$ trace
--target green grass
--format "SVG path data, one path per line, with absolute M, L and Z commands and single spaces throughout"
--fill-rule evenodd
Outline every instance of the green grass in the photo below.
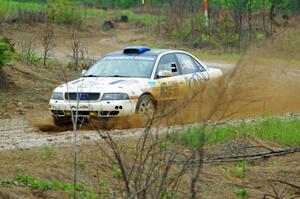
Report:
M 72 194 L 74 190 L 74 188 L 73 184 L 69 183 L 64 183 L 57 181 L 51 181 L 47 182 L 30 176 L 24 175 L 20 176 L 19 176 L 12 180 L 0 180 L 0 185 L 5 185 L 10 186 L 8 185 L 15 186 L 27 186 L 27 187 L 32 189 L 44 191 L 51 190 L 59 190 L 66 191 L 70 194 Z M 81 198 L 91 199 L 95 199 L 97 198 L 95 193 L 88 191 L 85 189 L 83 184 L 80 183 L 79 182 L 75 188 L 80 199 Z
M 80 8 L 81 12 L 83 16 L 101 17 L 106 17 L 112 14 L 112 11 L 108 10 L 94 9 L 88 8 L 86 9 Z
M 281 120 L 277 118 L 273 117 L 268 117 L 260 121 L 252 123 L 246 123 L 244 122 L 237 125 L 225 125 L 213 127 L 209 126 L 203 129 L 193 128 L 181 133 L 169 133 L 168 135 L 175 141 L 188 146 L 190 148 L 194 148 L 200 145 L 209 144 L 213 144 L 230 140 L 236 138 L 244 136 L 248 136 L 257 138 L 273 142 L 286 146 L 294 147 L 295 146 L 300 146 L 300 120 L 296 118 L 291 118 L 288 120 Z
M 241 58 L 241 54 L 231 53 L 213 54 L 206 51 L 192 50 L 194 51 L 191 51 L 193 55 L 194 55 L 200 59 L 203 60 L 210 60 L 219 61 L 232 62 L 236 62 Z
M 4 11 L 6 16 L 15 16 L 18 10 L 19 9 L 23 10 L 38 11 L 47 9 L 47 4 L 43 4 L 32 2 L 21 2 L 9 0 L 0 0 L 0 8 Z M 158 20 L 163 20 L 166 18 L 164 17 L 160 17 L 151 15 L 143 14 L 136 14 L 129 10 L 117 10 L 116 12 L 116 16 L 127 15 L 129 19 L 129 21 L 139 22 L 139 23 L 144 25 L 145 26 L 151 26 L 155 25 Z M 102 18 L 112 16 L 114 11 L 110 10 L 106 10 L 87 8 L 86 9 L 77 5 L 78 6 L 78 10 L 81 14 L 81 16 L 89 16 L 98 17 Z M 68 9 L 72 10 L 72 6 Z
M 117 11 L 116 14 L 117 16 L 126 15 L 128 16 L 129 20 L 129 21 L 133 21 L 138 22 L 144 25 L 145 26 L 150 27 L 156 25 L 157 21 L 159 21 L 160 19 L 161 22 L 165 20 L 167 18 L 164 16 L 158 16 L 143 14 L 136 14 L 129 10 L 119 10 L 121 11 Z
M 46 8 L 46 4 L 43 4 L 31 2 L 27 2 L 25 3 L 16 1 L 6 0 L 0 0 L 0 6 L 1 10 L 5 11 L 7 13 L 5 13 L 7 17 L 15 15 L 18 9 L 34 11 L 39 11 Z

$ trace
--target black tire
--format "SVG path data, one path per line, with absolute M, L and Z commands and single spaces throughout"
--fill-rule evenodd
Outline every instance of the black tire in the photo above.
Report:
M 149 121 L 153 119 L 155 114 L 156 109 L 153 97 L 149 95 L 145 95 L 141 96 L 137 104 L 136 111 L 136 113 L 140 122 L 144 125 L 146 125 Z
M 57 126 L 63 126 L 68 122 L 70 121 L 70 118 L 60 117 L 53 117 L 54 124 Z

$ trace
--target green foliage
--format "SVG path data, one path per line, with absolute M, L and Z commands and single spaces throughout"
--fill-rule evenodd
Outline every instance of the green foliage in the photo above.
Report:
M 157 16 L 145 14 L 136 14 L 129 10 L 120 10 L 122 11 L 117 11 L 116 14 L 117 16 L 121 16 L 124 15 L 128 16 L 129 21 L 136 22 L 137 22 L 142 25 L 148 27 L 152 27 L 156 25 L 158 21 L 163 22 L 167 19 L 166 18 L 165 16 Z
M 111 184 L 111 181 L 108 179 L 102 178 L 104 179 L 100 179 L 98 183 L 100 187 L 102 193 L 107 193 L 105 194 L 109 193 L 109 189 Z
M 247 162 L 243 161 L 245 162 L 242 162 L 238 163 L 235 169 L 236 169 L 236 176 L 240 178 L 243 178 L 245 175 L 245 173 L 247 169 Z
M 113 170 L 113 178 L 121 179 L 120 178 L 122 177 L 122 173 L 120 168 L 117 166 L 115 166 Z
M 222 168 L 222 175 L 225 177 L 230 177 L 231 175 L 231 169 L 229 168 Z
M 0 22 L 5 20 L 7 16 L 7 10 L 4 8 L 6 7 L 0 6 Z
M 191 128 L 189 129 L 183 133 L 172 132 L 167 134 L 167 139 L 171 140 L 172 142 L 176 142 L 181 144 L 187 147 L 192 150 L 203 146 L 205 143 L 207 139 L 204 129 Z
M 83 20 L 82 15 L 80 11 L 76 6 L 76 5 L 72 3 L 67 0 L 61 0 L 59 1 L 50 1 L 52 2 L 48 4 L 48 15 L 49 19 L 55 23 L 60 24 L 64 24 L 71 25 L 77 27 L 81 27 Z
M 33 11 L 38 12 L 44 9 L 44 5 L 39 3 L 33 2 L 29 2 L 29 1 L 25 3 L 25 2 L 16 1 L 12 0 L 0 0 L 0 11 L 1 9 L 5 11 L 5 16 L 8 17 L 12 17 L 16 16 L 17 13 L 19 9 L 27 11 Z
M 85 166 L 84 162 L 78 161 L 77 164 L 78 168 L 82 169 L 83 171 L 86 167 L 86 164 Z
M 44 191 L 51 190 L 61 190 L 66 191 L 70 194 L 72 194 L 74 190 L 74 186 L 72 184 L 68 183 L 62 183 L 57 181 L 53 181 L 47 182 L 25 175 L 24 175 L 16 177 L 14 180 L 0 180 L 0 185 L 9 185 L 20 186 L 24 186 L 24 185 L 32 189 L 36 189 Z M 95 193 L 89 191 L 85 191 L 84 185 L 79 183 L 75 188 L 81 198 L 90 199 L 95 199 L 97 198 Z
M 248 197 L 249 193 L 248 195 L 248 190 L 244 188 L 237 188 L 235 191 L 235 195 L 240 198 L 243 199 L 247 199 L 249 196 Z
M 199 129 L 195 128 L 179 133 L 168 133 L 168 137 L 172 140 L 179 143 L 183 144 L 191 148 L 198 146 L 204 143 L 207 144 L 211 144 L 215 143 L 229 140 L 243 136 L 251 136 L 270 141 L 275 142 L 287 146 L 300 146 L 300 120 L 292 117 L 288 120 L 281 120 L 277 118 L 273 117 L 267 117 L 259 121 L 252 123 L 243 123 L 232 125 L 226 125 L 218 126 L 213 128 L 209 127 Z
M 287 146 L 300 146 L 300 120 L 296 118 L 292 118 L 288 120 L 281 120 L 277 118 L 272 117 L 268 117 L 260 121 L 252 123 L 243 123 L 236 125 L 229 125 L 217 127 L 213 130 L 210 133 L 209 139 L 209 143 L 212 143 L 229 140 L 241 136 L 252 136 L 266 140 L 272 141 Z
M 161 197 L 159 198 L 165 199 L 169 199 L 173 198 L 173 194 L 171 190 L 169 189 L 164 189 L 161 194 Z
M 224 48 L 226 53 L 227 49 L 232 49 L 237 47 L 239 43 L 239 39 L 238 35 L 234 31 L 234 24 L 232 18 L 227 14 L 222 15 L 217 19 L 210 19 L 210 26 L 215 27 L 214 34 L 209 33 L 209 28 L 206 24 L 206 20 L 203 14 L 197 14 L 192 21 L 188 20 L 181 26 L 177 29 L 173 30 L 170 34 L 171 38 L 189 46 L 200 48 L 204 48 L 207 47 L 213 49 Z
M 0 69 L 1 71 L 1 67 L 10 61 L 11 61 L 12 57 L 11 53 L 10 52 L 10 48 L 9 44 L 5 43 L 1 37 L 0 35 Z
M 205 20 L 206 20 L 203 14 L 199 14 L 195 16 L 193 20 L 189 19 L 184 22 L 182 26 L 176 29 L 171 32 L 171 38 L 177 40 L 182 43 L 189 44 L 187 45 L 195 47 L 202 46 L 209 46 L 214 45 L 211 40 L 208 32 L 208 28 L 206 27 Z
M 235 27 L 234 28 L 234 23 L 231 17 L 226 13 L 224 13 L 224 14 L 220 16 L 217 22 L 218 31 L 215 37 L 216 37 L 216 39 L 223 47 L 225 51 L 225 52 L 229 49 L 233 49 L 238 47 L 239 43 L 239 36 L 233 31 Z
M 42 61 L 42 57 L 39 56 L 32 52 L 27 51 L 27 53 L 25 50 L 24 52 L 20 52 L 16 53 L 16 58 L 20 60 L 24 61 L 28 64 L 32 64 L 37 63 Z
M 38 159 L 45 160 L 43 159 L 47 159 L 53 156 L 54 154 L 55 156 L 55 149 L 51 146 L 47 146 L 42 148 L 41 148 L 39 152 L 38 153 Z

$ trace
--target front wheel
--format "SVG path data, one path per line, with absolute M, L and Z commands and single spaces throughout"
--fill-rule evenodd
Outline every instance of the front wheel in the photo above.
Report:
M 142 96 L 141 96 L 137 104 L 136 111 L 137 114 L 140 121 L 143 125 L 145 125 L 151 120 L 154 118 L 155 110 L 154 98 L 149 95 L 144 95 Z
M 65 124 L 71 121 L 71 119 L 70 118 L 60 117 L 53 117 L 54 124 L 57 126 L 62 126 L 67 125 Z

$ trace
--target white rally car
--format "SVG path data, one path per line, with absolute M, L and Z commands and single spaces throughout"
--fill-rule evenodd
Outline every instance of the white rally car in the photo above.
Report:
M 130 46 L 121 51 L 110 53 L 102 58 L 86 71 L 83 71 L 82 77 L 58 86 L 53 92 L 49 104 L 49 108 L 56 124 L 61 124 L 76 115 L 81 118 L 95 117 L 102 118 L 124 116 L 132 115 L 137 113 L 142 122 L 152 117 L 159 102 L 168 101 L 184 98 L 189 90 L 195 85 L 192 81 L 205 81 L 222 76 L 221 70 L 214 68 L 209 68 L 192 55 L 184 51 L 173 50 L 151 49 L 140 46 Z

